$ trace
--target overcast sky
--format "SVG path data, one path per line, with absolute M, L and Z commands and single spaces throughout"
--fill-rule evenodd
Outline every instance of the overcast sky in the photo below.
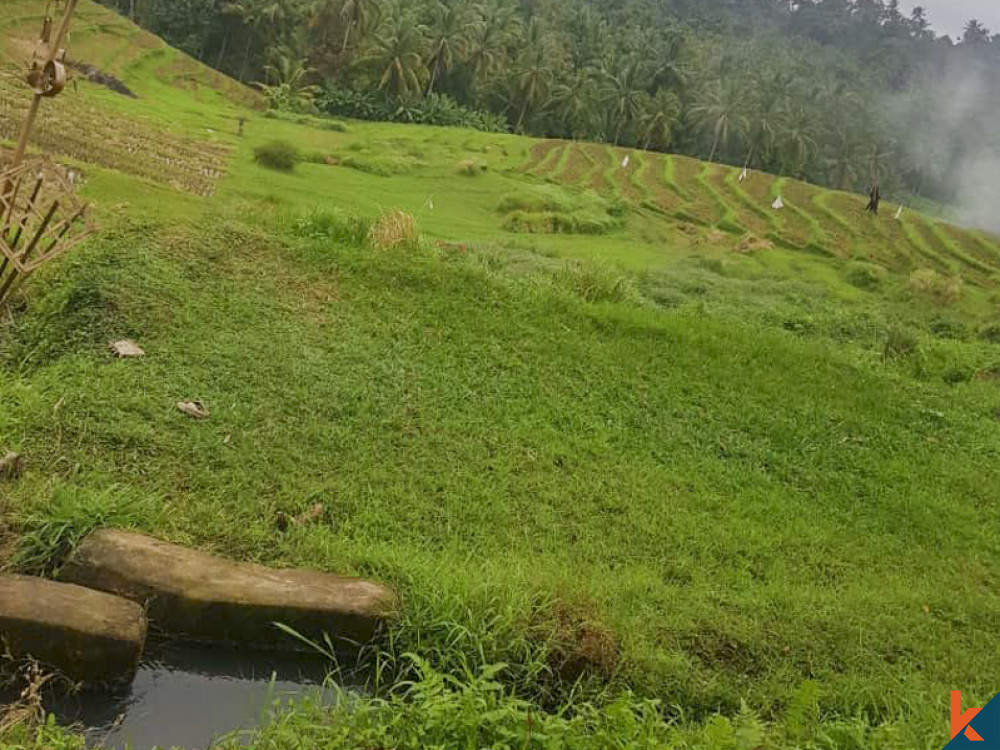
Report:
M 902 0 L 901 4 L 908 12 L 920 4 L 926 8 L 932 24 L 939 33 L 946 33 L 956 37 L 960 37 L 966 22 L 972 18 L 977 18 L 996 33 L 1000 32 L 1000 0 Z

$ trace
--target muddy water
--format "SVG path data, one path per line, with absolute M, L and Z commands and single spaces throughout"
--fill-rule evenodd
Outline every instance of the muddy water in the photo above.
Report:
M 209 747 L 216 739 L 234 732 L 248 732 L 264 724 L 277 708 L 286 707 L 290 701 L 312 700 L 333 703 L 357 692 L 360 679 L 341 680 L 339 685 L 328 680 L 328 662 L 298 655 L 242 651 L 174 644 L 152 647 L 132 686 L 117 693 L 95 692 L 52 698 L 48 709 L 63 723 L 83 726 L 88 747 L 121 750 L 150 750 L 154 748 L 183 748 L 197 750 Z

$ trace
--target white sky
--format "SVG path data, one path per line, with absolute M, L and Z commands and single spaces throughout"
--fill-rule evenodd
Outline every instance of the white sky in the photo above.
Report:
M 954 38 L 960 37 L 966 22 L 972 18 L 976 18 L 996 33 L 1000 33 L 1000 0 L 902 0 L 901 5 L 907 13 L 914 7 L 920 5 L 925 7 L 931 22 L 936 31 L 949 34 Z

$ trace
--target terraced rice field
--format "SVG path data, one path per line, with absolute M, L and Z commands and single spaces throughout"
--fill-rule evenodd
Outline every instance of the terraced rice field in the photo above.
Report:
M 896 221 L 896 204 L 884 203 L 880 217 L 867 215 L 864 196 L 818 188 L 807 184 L 754 171 L 742 182 L 738 168 L 703 163 L 689 158 L 587 144 L 545 140 L 533 146 L 531 159 L 521 169 L 525 173 L 628 202 L 645 221 L 681 221 L 752 240 L 765 240 L 782 247 L 843 258 L 862 257 L 901 273 L 927 267 L 947 276 L 960 276 L 971 283 L 988 284 L 1000 271 L 1000 244 L 996 238 L 957 227 L 908 210 Z M 779 195 L 785 205 L 781 210 L 772 207 Z
M 39 120 L 32 143 L 47 152 L 85 164 L 91 164 L 112 169 L 201 196 L 210 196 L 225 171 L 230 149 L 218 143 L 175 135 L 158 125 L 119 113 L 110 114 L 70 92 L 47 103 L 45 116 Z M 13 78 L 1 78 L 0 83 L 0 139 L 15 140 L 18 136 L 30 102 L 25 89 Z

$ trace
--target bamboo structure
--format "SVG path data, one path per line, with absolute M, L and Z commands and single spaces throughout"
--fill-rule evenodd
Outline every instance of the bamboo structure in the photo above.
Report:
M 27 148 L 44 99 L 59 96 L 66 84 L 65 51 L 63 46 L 78 0 L 67 0 L 61 21 L 57 27 L 50 15 L 45 18 L 41 34 L 35 49 L 27 80 L 33 91 L 33 98 L 10 163 L 0 171 L 0 297 L 0 307 L 9 299 L 11 292 L 44 263 L 69 251 L 95 230 L 86 215 L 86 206 L 76 198 L 73 187 L 46 159 L 25 159 Z

